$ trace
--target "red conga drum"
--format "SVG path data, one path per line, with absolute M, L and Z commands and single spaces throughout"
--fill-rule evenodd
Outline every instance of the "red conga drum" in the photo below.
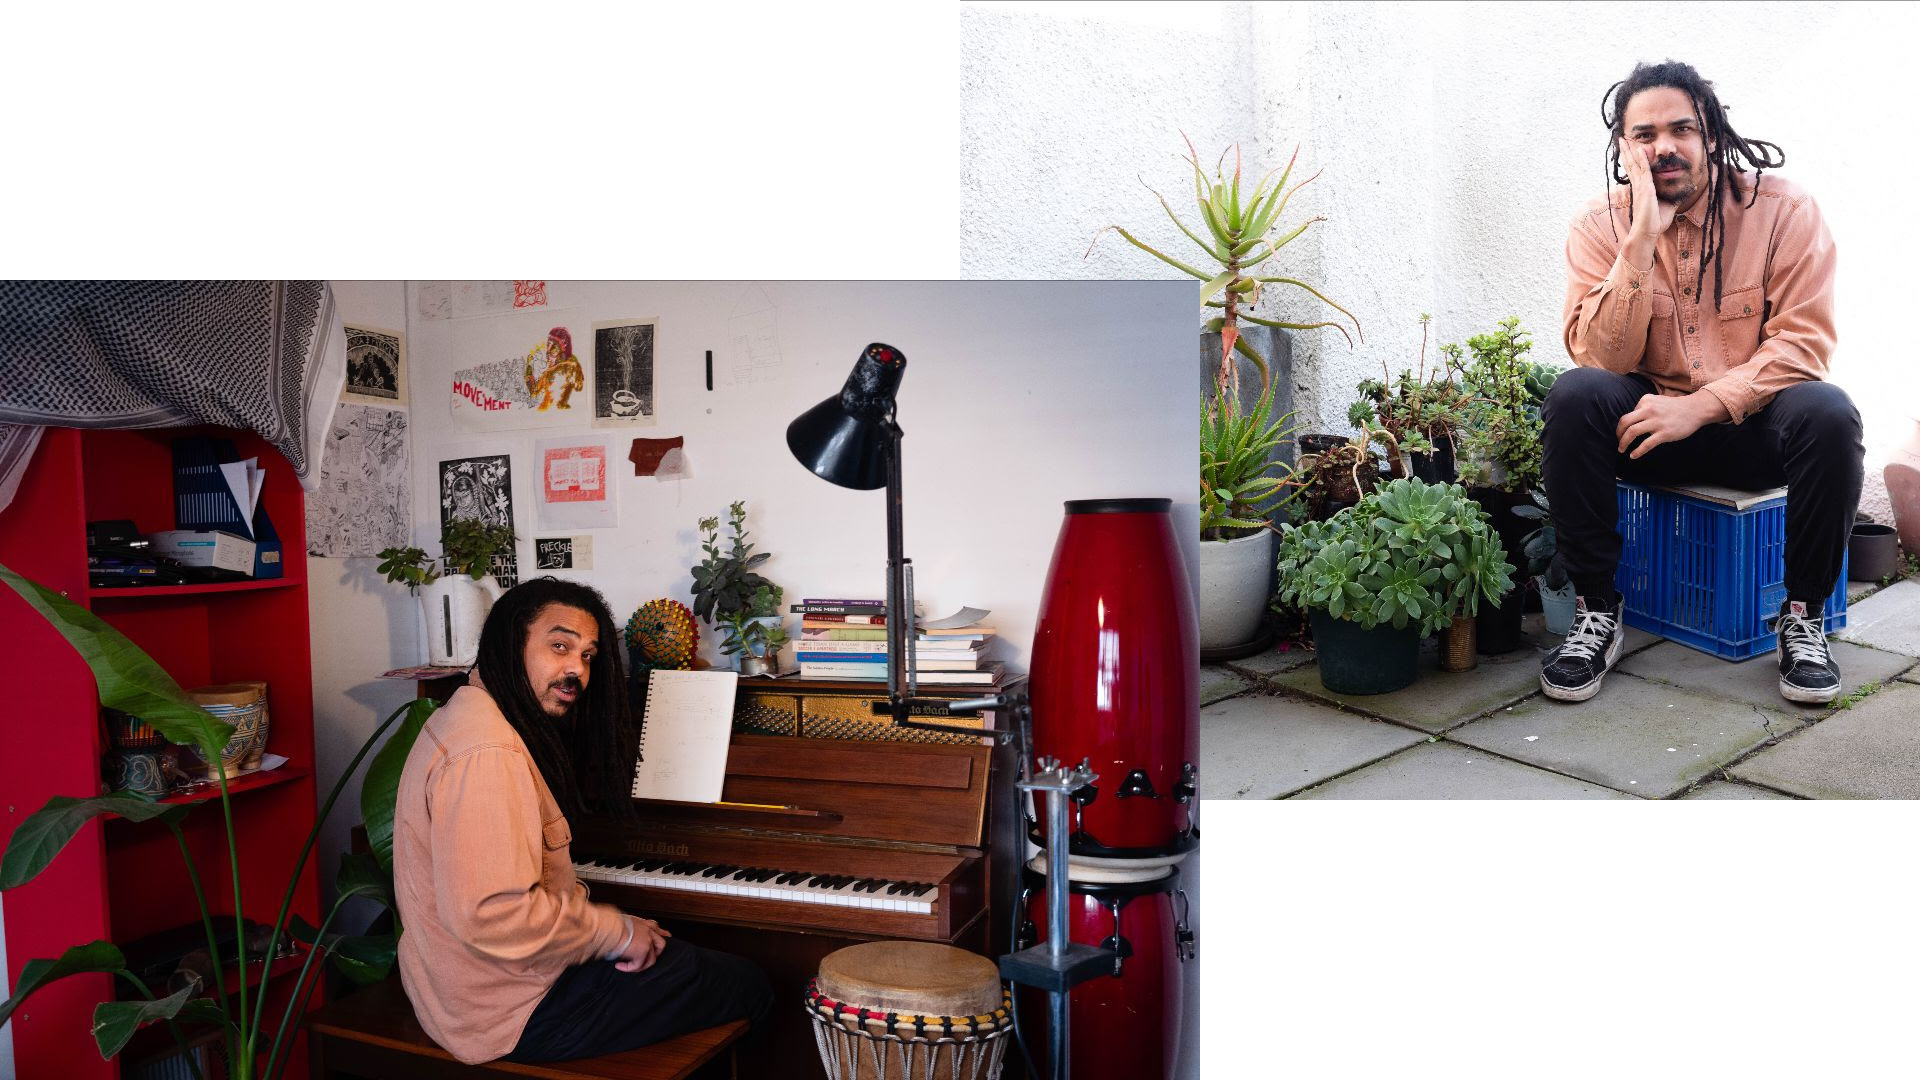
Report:
M 1072 988 L 1068 1008 L 1068 1052 L 1074 1076 L 1113 1080 L 1167 1080 L 1177 1067 L 1183 1007 L 1183 961 L 1193 955 L 1184 893 L 1178 889 L 1178 867 L 1154 866 L 1131 872 L 1074 866 L 1069 870 L 1068 935 L 1074 943 L 1118 949 L 1118 974 L 1093 978 Z M 1026 921 L 1022 927 L 1023 947 L 1053 936 L 1048 920 L 1044 861 L 1036 858 L 1024 874 L 1023 899 Z M 1025 1040 L 1045 1076 L 1051 1066 L 1043 1060 L 1050 1042 L 1047 994 L 1023 987 L 1020 1005 Z
M 1171 525 L 1169 498 L 1067 501 L 1037 620 L 1030 675 L 1034 752 L 1072 766 L 1087 758 L 1099 780 L 1075 796 L 1075 821 L 1069 849 L 1076 861 L 1144 858 L 1174 861 L 1195 845 L 1198 637 L 1195 604 Z

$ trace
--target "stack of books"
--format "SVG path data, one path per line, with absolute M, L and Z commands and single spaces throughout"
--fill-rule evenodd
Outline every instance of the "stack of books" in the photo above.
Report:
M 806 599 L 792 608 L 802 615 L 802 630 L 797 649 L 801 678 L 885 682 L 887 675 L 888 643 L 884 600 Z M 918 628 L 913 644 L 913 669 L 916 683 L 929 686 L 996 686 L 1004 675 L 1004 664 L 980 659 L 994 634 L 993 628 L 976 623 L 962 627 Z

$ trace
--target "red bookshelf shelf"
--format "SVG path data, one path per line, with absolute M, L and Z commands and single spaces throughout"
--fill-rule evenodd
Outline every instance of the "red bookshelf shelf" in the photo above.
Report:
M 270 771 L 246 773 L 228 779 L 228 796 L 233 797 L 252 791 L 300 780 L 310 775 L 310 770 L 288 764 Z M 167 796 L 156 800 L 161 803 L 178 805 L 205 801 L 212 802 L 219 800 L 218 785 L 209 784 L 200 788 Z M 107 820 L 122 820 L 118 815 L 111 814 L 103 816 Z
M 112 599 L 139 599 L 188 596 L 293 588 L 303 586 L 305 582 L 282 578 L 272 579 L 190 585 L 162 586 L 87 587 L 86 596 L 91 600 Z

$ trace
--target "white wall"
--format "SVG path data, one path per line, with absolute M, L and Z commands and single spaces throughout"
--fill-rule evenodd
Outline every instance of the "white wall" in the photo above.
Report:
M 415 684 L 379 679 L 380 672 L 421 662 L 417 606 L 403 588 L 388 584 L 374 571 L 378 558 L 308 558 L 310 631 L 313 657 L 315 748 L 320 795 L 322 799 L 361 745 L 387 715 L 413 697 Z M 349 325 L 408 330 L 404 282 L 336 282 L 331 283 L 344 320 Z M 359 791 L 364 763 L 343 792 L 336 810 L 324 825 L 317 851 L 323 893 L 330 902 L 339 855 L 347 849 L 349 829 L 359 821 Z M 347 914 L 349 929 L 359 929 L 371 907 Z
M 994 654 L 1024 672 L 1047 568 L 1067 498 L 1169 496 L 1190 582 L 1197 578 L 1197 514 L 1193 486 L 1198 410 L 1192 396 L 1191 282 L 920 283 L 549 282 L 550 308 L 577 330 L 594 320 L 657 316 L 657 426 L 620 434 L 615 449 L 621 525 L 593 532 L 594 570 L 573 575 L 603 590 L 621 621 L 639 604 L 662 595 L 690 603 L 690 569 L 700 556 L 696 521 L 745 498 L 754 543 L 775 555 L 762 568 L 796 600 L 804 595 L 882 595 L 885 551 L 884 495 L 839 489 L 810 475 L 787 451 L 783 432 L 797 413 L 838 391 L 860 350 L 872 340 L 893 344 L 909 357 L 897 407 L 905 437 L 905 538 L 927 610 L 941 615 L 965 603 L 988 608 L 1001 636 Z M 373 559 L 309 560 L 322 788 L 382 715 L 410 696 L 411 686 L 374 679 L 386 667 L 424 661 L 410 599 L 373 575 Z M 452 372 L 492 358 L 457 351 L 458 325 L 402 310 L 398 284 L 334 282 L 345 316 L 408 331 L 414 542 L 438 553 L 437 462 L 477 453 L 511 453 L 522 574 L 529 575 L 534 527 L 530 457 L 535 439 L 589 428 L 475 434 L 455 428 L 450 412 Z M 728 318 L 744 302 L 757 307 L 762 296 L 775 307 L 783 367 L 767 382 L 733 382 Z M 684 436 L 692 477 L 675 483 L 635 478 L 624 459 L 625 438 Z M 1198 1076 L 1198 963 L 1188 965 L 1183 1079 Z M 352 804 L 329 834 L 327 875 L 357 811 L 357 780 Z M 1201 898 L 1197 856 L 1185 873 L 1196 931 Z M 704 352 L 715 350 L 715 390 L 705 390 Z M 709 639 L 702 654 L 720 659 Z
M 1534 332 L 1535 358 L 1567 365 L 1559 331 L 1566 226 L 1584 201 L 1604 191 L 1600 96 L 1639 60 L 1686 59 L 1713 80 L 1739 131 L 1785 147 L 1788 175 L 1816 194 L 1840 249 L 1839 341 L 1832 378 L 1856 399 L 1868 424 L 1868 510 L 1886 517 L 1879 471 L 1920 403 L 1903 357 L 1899 261 L 1920 238 L 1909 217 L 1885 212 L 1891 184 L 1916 163 L 1903 135 L 1920 116 L 1900 79 L 1908 62 L 1898 53 L 1920 28 L 1916 5 L 1732 4 L 1669 5 L 1665 4 L 1368 3 L 1200 4 L 1193 17 L 1146 30 L 1108 5 L 969 5 L 962 10 L 962 273 L 982 277 L 1151 277 L 1171 273 L 1110 235 L 1087 260 L 1081 258 L 1095 230 L 1117 221 L 1174 250 L 1186 244 L 1136 178 L 1138 173 L 1190 214 L 1191 175 L 1175 157 L 1185 127 L 1208 161 L 1234 138 L 1262 165 L 1282 164 L 1297 142 L 1304 171 L 1325 170 L 1288 208 L 1293 221 L 1327 215 L 1285 252 L 1284 264 L 1358 315 L 1367 340 L 1352 350 L 1332 332 L 1304 333 L 1295 344 L 1296 405 L 1319 430 L 1340 430 L 1357 380 L 1412 363 L 1420 347 L 1419 313 L 1432 312 L 1436 340 L 1462 340 L 1512 313 Z M 1295 317 L 1327 310 L 1295 290 L 1272 294 L 1261 309 Z

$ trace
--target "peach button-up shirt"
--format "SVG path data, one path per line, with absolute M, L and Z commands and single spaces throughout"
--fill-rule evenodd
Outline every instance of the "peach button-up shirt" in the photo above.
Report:
M 1697 285 L 1706 199 L 1679 216 L 1657 241 L 1651 268 L 1630 266 L 1620 251 L 1628 230 L 1629 188 L 1619 186 L 1606 200 L 1595 198 L 1572 223 L 1566 250 L 1569 274 L 1564 313 L 1564 342 L 1575 364 L 1649 376 L 1662 395 L 1685 395 L 1701 389 L 1720 399 L 1735 424 L 1764 407 L 1778 391 L 1797 382 L 1824 379 L 1836 338 L 1834 315 L 1835 246 L 1814 200 L 1802 188 L 1771 174 L 1763 176 L 1754 205 L 1747 207 L 1753 176 L 1742 173 L 1742 195 L 1728 194 L 1722 204 L 1725 235 L 1715 256 L 1722 276 L 1722 298 L 1717 311 L 1713 301 L 1715 267 L 1708 265 L 1703 283 Z
M 571 829 L 519 736 L 483 688 L 462 686 L 424 725 L 405 762 L 396 798 L 393 861 L 395 890 L 404 928 L 397 953 L 401 979 L 423 1029 L 455 1058 L 470 1064 L 510 1053 L 538 1004 L 566 967 L 606 956 L 627 941 L 628 925 L 618 908 L 590 902 L 571 864 Z

